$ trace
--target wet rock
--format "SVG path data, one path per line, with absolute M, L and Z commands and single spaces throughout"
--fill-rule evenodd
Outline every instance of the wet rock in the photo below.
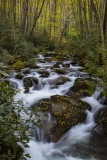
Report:
M 60 68 L 60 66 L 61 62 L 56 62 L 53 66 L 53 68 Z
M 62 66 L 66 68 L 69 68 L 70 66 L 70 64 L 68 63 L 63 63 Z
M 60 77 L 56 80 L 55 85 L 60 85 L 65 83 L 66 82 L 70 81 L 71 80 L 67 77 L 65 76 L 61 76 L 63 77 Z
M 104 132 L 107 137 L 107 106 L 106 109 L 103 114 L 103 118 L 102 123 Z
M 39 77 L 48 77 L 49 76 L 49 72 L 45 70 L 38 70 L 38 73 L 42 75 Z
M 33 108 L 33 110 L 37 111 L 35 112 L 41 111 L 45 112 L 50 110 L 51 108 L 51 104 L 49 99 L 42 99 L 44 100 L 40 100 L 40 101 L 36 103 L 31 105 L 31 108 Z
M 107 106 L 103 106 L 105 107 L 100 108 L 94 115 L 95 122 L 99 125 L 102 123 L 103 130 L 106 136 L 107 136 Z
M 17 73 L 19 74 L 16 74 L 15 78 L 18 79 L 23 79 L 24 75 L 21 73 Z
M 77 62 L 73 61 L 70 63 L 74 66 L 77 66 L 78 65 Z
M 79 79 L 76 79 L 75 83 L 69 90 L 66 94 L 66 95 L 71 96 L 73 96 L 75 98 L 82 98 L 83 97 L 92 95 L 92 94 L 95 90 L 96 87 L 94 83 L 91 82 L 87 79 L 77 78 Z
M 106 98 L 102 92 L 101 91 L 97 98 L 98 101 L 103 105 L 107 105 L 107 96 Z
M 55 72 L 61 74 L 65 74 L 66 72 L 66 70 L 61 68 L 56 68 L 58 69 L 54 69 Z
M 80 107 L 81 104 L 83 105 L 85 104 L 79 103 L 81 102 L 76 102 L 76 100 L 72 98 L 70 98 L 66 96 L 54 95 L 55 96 L 51 96 L 52 109 L 51 112 L 53 116 L 55 116 L 57 124 L 57 126 L 55 130 L 52 135 L 52 140 L 55 142 L 57 142 L 61 136 L 65 133 L 73 126 L 79 123 L 80 123 L 84 122 L 86 118 L 86 114 L 83 109 L 79 109 L 82 108 L 84 108 L 85 110 L 86 106 Z
M 26 69 L 21 70 L 23 74 L 30 74 L 30 69 L 28 68 L 24 68 Z
M 25 77 L 23 80 L 24 87 L 32 87 L 34 85 L 38 84 L 38 79 L 35 77 Z

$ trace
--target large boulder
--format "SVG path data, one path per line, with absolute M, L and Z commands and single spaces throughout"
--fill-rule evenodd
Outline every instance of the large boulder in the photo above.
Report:
M 51 101 L 52 107 L 51 111 L 52 117 L 53 115 L 56 119 L 56 125 L 54 129 L 52 128 L 53 133 L 52 134 L 52 140 L 53 142 L 57 142 L 61 137 L 64 133 L 65 133 L 73 126 L 79 123 L 80 123 L 84 122 L 86 118 L 86 114 L 84 110 L 87 108 L 88 109 L 90 109 L 89 104 L 88 106 L 85 102 L 83 103 L 81 102 L 80 104 L 80 101 L 76 101 L 74 98 L 70 98 L 66 96 L 54 95 L 55 96 L 51 96 Z
M 51 114 L 50 118 L 47 116 L 46 115 L 43 124 L 44 122 L 44 136 L 47 141 L 52 140 L 49 137 L 52 137 L 52 139 L 53 142 L 57 142 L 61 137 L 64 134 L 73 126 L 79 123 L 80 123 L 84 122 L 86 118 L 86 114 L 85 110 L 87 109 L 90 110 L 91 108 L 91 106 L 85 102 L 83 102 L 80 100 L 76 100 L 67 96 L 54 95 L 49 98 L 51 99 L 43 99 L 38 102 L 31 105 L 31 109 L 32 109 L 34 113 L 38 113 L 42 112 L 42 114 L 45 113 L 45 115 L 50 114 Z
M 69 90 L 66 94 L 66 95 L 75 97 L 76 98 L 82 98 L 83 97 L 93 95 L 91 94 L 95 91 L 96 85 L 95 87 L 94 81 L 93 83 L 91 79 L 87 79 L 79 78 L 77 79 L 76 79 L 75 83 Z

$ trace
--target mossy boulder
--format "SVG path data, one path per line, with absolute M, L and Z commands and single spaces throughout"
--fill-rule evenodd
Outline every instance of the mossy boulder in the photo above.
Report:
M 70 81 L 70 79 L 69 78 L 65 76 L 62 76 L 58 78 L 55 83 L 56 85 L 60 85 L 65 83 L 66 82 Z
M 38 84 L 38 79 L 35 77 L 25 77 L 23 80 L 24 87 L 31 87 L 37 84 Z
M 66 70 L 62 68 L 58 68 L 54 69 L 55 72 L 59 74 L 65 74 L 66 72 Z
M 86 118 L 86 114 L 85 110 L 87 109 L 91 110 L 91 106 L 85 102 L 83 102 L 80 100 L 77 101 L 73 98 L 71 98 L 67 96 L 54 95 L 49 98 L 51 99 L 45 98 L 47 99 L 43 99 L 38 102 L 31 105 L 30 107 L 33 111 L 35 113 L 42 113 L 46 114 L 50 112 L 51 116 L 50 120 L 47 119 L 50 117 L 46 117 L 44 121 L 44 133 L 47 140 L 47 136 L 49 141 L 50 138 L 48 137 L 52 135 L 52 140 L 53 142 L 57 142 L 61 137 L 64 134 L 73 126 L 79 123 L 80 123 L 84 122 Z M 46 123 L 47 122 L 49 123 Z
M 79 101 L 77 101 L 73 98 L 67 97 L 68 96 L 53 95 L 55 96 L 51 96 L 52 109 L 51 110 L 52 115 L 55 116 L 56 120 L 56 126 L 57 126 L 54 131 L 52 135 L 52 140 L 55 142 L 57 142 L 61 136 L 65 133 L 73 126 L 79 123 L 81 123 L 85 121 L 86 117 L 85 108 L 88 109 L 86 108 L 90 109 L 92 107 L 89 107 L 84 101 L 83 103 Z
M 21 73 L 17 73 L 19 74 L 16 74 L 15 78 L 17 79 L 21 79 L 19 80 L 23 79 L 24 75 Z
M 30 69 L 28 68 L 24 68 L 26 69 L 21 70 L 22 73 L 26 75 L 26 74 L 30 74 Z
M 38 73 L 42 75 L 39 77 L 48 77 L 49 76 L 49 72 L 45 70 L 38 70 Z
M 86 79 L 78 78 L 77 80 L 76 78 L 75 84 L 71 87 L 67 93 L 67 95 L 72 96 L 76 98 L 82 98 L 83 97 L 92 95 L 95 90 L 96 86 L 95 86 L 94 82 L 93 82 L 89 79 L 90 80 Z

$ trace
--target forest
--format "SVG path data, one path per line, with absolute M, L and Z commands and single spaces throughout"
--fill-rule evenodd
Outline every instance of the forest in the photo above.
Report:
M 23 150 L 17 143 L 22 143 L 24 147 L 28 147 L 28 143 L 30 139 L 28 135 L 28 123 L 32 123 L 37 126 L 41 128 L 42 124 L 41 119 L 38 118 L 38 120 L 36 123 L 33 118 L 33 114 L 31 112 L 30 119 L 20 120 L 20 114 L 24 109 L 27 115 L 28 114 L 24 107 L 23 102 L 19 101 L 14 101 L 14 95 L 21 91 L 18 89 L 14 89 L 13 85 L 10 84 L 8 80 L 13 70 L 20 71 L 20 70 L 28 67 L 34 69 L 35 58 L 40 54 L 44 56 L 50 51 L 51 61 L 55 60 L 59 61 L 65 57 L 66 57 L 70 60 L 71 59 L 76 63 L 84 68 L 83 71 L 87 73 L 91 79 L 93 77 L 102 81 L 98 85 L 103 89 L 102 94 L 104 101 L 104 105 L 107 105 L 107 0 L 0 0 L 0 123 L 1 121 L 0 130 L 0 157 L 4 160 L 15 160 L 19 159 L 26 160 L 26 157 L 30 158 L 28 153 L 22 156 Z M 99 120 L 97 126 L 101 123 L 103 124 L 104 132 L 107 137 L 107 109 L 105 109 L 103 116 Z M 92 86 L 93 86 L 92 82 L 88 82 L 89 88 L 88 92 L 91 93 Z M 25 86 L 26 90 L 26 94 L 30 89 Z M 14 109 L 17 110 L 17 114 L 14 113 Z M 53 58 L 53 53 L 56 55 Z

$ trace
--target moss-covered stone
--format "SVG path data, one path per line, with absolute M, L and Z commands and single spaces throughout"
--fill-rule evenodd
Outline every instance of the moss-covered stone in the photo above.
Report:
M 22 70 L 22 73 L 25 74 L 30 74 L 30 69 L 28 68 L 26 68 Z
M 54 69 L 55 72 L 61 74 L 65 74 L 66 72 L 66 70 L 62 68 L 58 68 Z
M 31 87 L 36 84 L 38 83 L 38 79 L 35 77 L 25 77 L 23 80 L 23 82 L 25 87 Z
M 56 85 L 60 85 L 65 83 L 66 82 L 70 81 L 70 79 L 68 77 L 64 76 L 60 77 L 59 77 L 56 82 Z
M 59 61 L 60 62 L 56 62 L 53 66 L 53 68 L 60 68 L 60 66 L 61 62 Z
M 52 115 L 56 117 L 57 124 L 57 128 L 52 135 L 53 139 L 56 139 L 57 142 L 59 140 L 54 136 L 57 135 L 57 137 L 60 137 L 65 133 L 73 126 L 79 123 L 81 123 L 85 121 L 86 117 L 86 113 L 84 111 L 86 107 L 86 110 L 89 106 L 85 104 L 85 102 L 76 101 L 74 98 L 71 98 L 66 96 L 54 95 L 55 96 L 51 96 L 52 109 L 51 111 Z
M 95 90 L 96 86 L 95 86 L 94 82 L 91 81 L 87 79 L 77 78 L 79 79 L 76 79 L 75 83 L 69 90 L 67 94 L 67 95 L 72 96 L 76 98 L 82 98 L 83 97 L 92 95 Z
M 41 74 L 41 77 L 48 77 L 49 76 L 49 72 L 45 70 L 38 70 L 38 73 Z
M 17 73 L 19 74 L 16 74 L 15 78 L 18 79 L 23 79 L 24 75 L 21 73 Z

